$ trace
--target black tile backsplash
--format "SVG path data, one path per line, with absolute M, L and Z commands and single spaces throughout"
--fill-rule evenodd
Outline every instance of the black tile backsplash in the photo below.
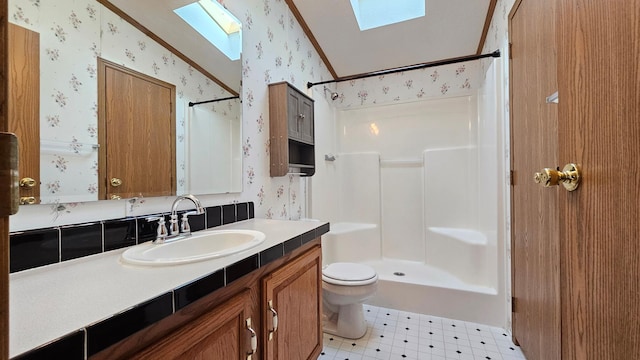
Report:
M 177 311 L 216 290 L 225 286 L 225 282 L 224 269 L 221 269 L 207 276 L 190 283 L 182 286 L 174 290 L 175 304 L 175 310 Z
M 133 334 L 223 287 L 261 267 L 267 265 L 311 240 L 319 237 L 329 231 L 329 224 L 322 226 L 246 258 L 166 293 L 146 302 L 45 345 L 18 356 L 12 359 L 84 359 L 86 348 L 86 356 L 90 357 Z M 112 229 L 109 236 L 120 239 L 122 234 L 131 234 L 131 229 L 123 224 L 135 227 L 135 219 L 104 220 L 105 234 L 105 241 L 107 241 L 107 228 Z M 58 228 L 53 228 L 14 234 L 10 235 L 12 242 L 22 240 L 26 236 L 55 237 L 57 242 Z M 90 233 L 95 231 L 95 226 L 103 224 L 82 225 L 73 229 L 83 229 Z M 72 234 L 71 240 L 78 236 L 75 230 L 70 232 L 70 228 L 63 228 L 63 234 Z M 138 231 L 139 223 L 145 218 L 138 218 Z M 246 207 L 251 208 L 252 202 Z
M 59 241 L 60 235 L 58 228 L 32 230 L 11 234 L 10 239 L 10 271 L 15 272 L 46 265 L 52 264 L 60 261 L 60 256 Z
M 126 219 L 108 220 L 103 222 L 104 230 L 104 251 L 108 251 L 120 248 L 131 246 L 136 244 L 136 236 L 137 232 L 136 225 L 136 218 L 128 218 Z
M 87 328 L 87 356 L 89 357 L 144 328 L 172 314 L 173 312 L 173 297 L 171 291 L 139 305 L 124 312 L 102 321 Z
M 211 207 L 207 207 L 206 210 L 206 216 L 207 220 L 206 222 L 207 228 L 217 227 L 218 226 L 222 225 L 222 207 L 220 206 L 215 206 Z
M 165 216 L 165 221 L 167 228 L 169 225 L 169 215 L 163 214 L 152 214 L 137 218 L 137 243 L 140 244 L 149 241 L 153 240 L 157 237 L 158 220 L 150 220 L 154 218 L 158 218 L 161 216 Z
M 146 221 L 151 217 L 164 216 L 167 228 L 169 224 L 169 214 L 152 214 L 133 218 L 116 219 L 87 224 L 70 225 L 61 227 L 30 230 L 10 234 L 10 272 L 16 272 L 102 252 L 127 247 L 156 239 L 158 221 Z M 223 208 L 225 215 L 225 224 L 247 219 L 253 217 L 254 202 L 218 206 L 207 207 L 205 214 L 189 216 L 189 223 L 192 232 L 223 225 Z M 240 217 L 236 220 L 236 206 L 239 210 Z
M 189 225 L 192 232 L 206 229 L 206 213 L 202 213 L 204 214 L 194 215 L 189 215 L 188 218 Z M 178 215 L 179 224 L 181 224 L 182 218 L 182 214 L 183 214 L 190 211 L 183 211 L 178 213 L 179 217 Z M 192 211 L 194 210 L 189 210 Z
M 231 204 L 227 205 L 223 205 L 222 208 L 222 223 L 225 224 L 236 222 L 236 205 L 234 204 Z
M 91 223 L 89 224 L 82 224 L 77 226 L 61 227 L 61 261 L 69 260 L 102 252 L 102 223 Z
M 253 219 L 255 216 L 255 209 L 254 204 L 253 202 L 249 202 L 248 205 L 248 213 L 249 219 Z
M 12 358 L 14 360 L 49 360 L 53 359 L 78 360 L 84 359 L 85 335 L 84 329 L 82 329 L 63 337 L 51 343 L 27 352 Z
M 236 205 L 236 221 L 240 221 L 249 219 L 248 210 L 248 204 L 246 203 L 240 203 Z

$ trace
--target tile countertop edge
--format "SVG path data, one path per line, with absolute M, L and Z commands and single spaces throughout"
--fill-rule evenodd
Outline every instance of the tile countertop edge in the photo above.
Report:
M 319 237 L 329 231 L 329 223 L 320 221 L 298 221 L 251 219 L 217 227 L 214 230 L 233 229 L 261 230 L 266 236 L 265 241 L 257 247 L 226 257 L 189 264 L 161 267 L 149 267 L 125 265 L 120 262 L 120 257 L 126 248 L 11 274 L 10 279 L 10 356 L 15 357 L 49 345 L 66 336 L 102 323 L 139 305 L 164 295 L 173 293 L 181 288 L 252 257 L 260 258 L 261 253 L 272 255 L 274 246 L 281 245 L 283 255 L 290 251 L 286 244 L 297 243 L 301 246 L 312 238 Z M 270 259 L 263 264 L 258 260 L 258 267 L 265 265 Z

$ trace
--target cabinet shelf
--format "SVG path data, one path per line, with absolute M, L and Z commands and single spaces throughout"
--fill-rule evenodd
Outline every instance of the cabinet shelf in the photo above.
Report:
M 315 172 L 314 125 L 314 100 L 286 82 L 280 82 L 269 85 L 270 172 L 271 177 L 284 176 L 291 173 L 298 173 L 303 176 L 312 176 Z M 290 168 L 297 169 L 292 172 Z

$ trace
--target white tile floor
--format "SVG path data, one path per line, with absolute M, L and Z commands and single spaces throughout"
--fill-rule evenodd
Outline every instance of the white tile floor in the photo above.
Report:
M 401 360 L 405 359 L 420 360 L 525 360 L 520 348 L 512 343 L 511 338 L 503 329 L 472 323 L 372 306 L 364 304 L 368 330 L 364 337 L 357 340 L 346 339 L 324 333 L 324 348 L 317 360 Z

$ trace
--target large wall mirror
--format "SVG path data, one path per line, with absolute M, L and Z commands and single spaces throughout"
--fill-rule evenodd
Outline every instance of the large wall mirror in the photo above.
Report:
M 27 108 L 36 109 L 36 128 L 20 134 L 21 138 L 39 139 L 35 145 L 39 158 L 35 182 L 21 184 L 25 189 L 37 188 L 34 203 L 63 203 L 101 200 L 98 189 L 101 185 L 112 186 L 110 173 L 100 180 L 99 174 L 104 171 L 98 154 L 111 143 L 99 135 L 99 60 L 107 61 L 174 86 L 175 127 L 160 143 L 175 144 L 175 151 L 164 159 L 149 159 L 154 162 L 175 161 L 173 173 L 165 175 L 173 179 L 175 195 L 242 192 L 241 103 L 238 95 L 241 91 L 241 24 L 234 28 L 224 27 L 224 21 L 211 17 L 222 30 L 222 35 L 199 32 L 185 22 L 185 15 L 173 10 L 192 6 L 186 12 L 198 18 L 197 12 L 218 4 L 215 0 L 138 0 L 61 0 L 53 1 L 9 0 L 9 22 L 26 31 L 27 37 L 18 37 L 14 42 L 27 60 L 36 50 L 39 55 L 35 65 L 39 81 L 35 104 L 26 103 L 22 108 L 13 106 L 16 113 L 24 113 Z M 35 72 L 21 66 L 13 66 L 13 75 L 20 77 Z M 213 45 L 204 37 L 213 37 L 228 42 L 221 45 Z M 127 153 L 128 157 L 148 159 L 148 154 Z M 14 102 L 24 100 L 24 92 L 16 92 Z M 123 137 L 136 141 L 136 135 L 122 133 Z M 155 196 L 141 191 L 130 196 Z M 10 45 L 10 58 L 15 47 Z M 151 176 L 141 172 L 140 178 Z M 20 173 L 21 178 L 29 175 Z

